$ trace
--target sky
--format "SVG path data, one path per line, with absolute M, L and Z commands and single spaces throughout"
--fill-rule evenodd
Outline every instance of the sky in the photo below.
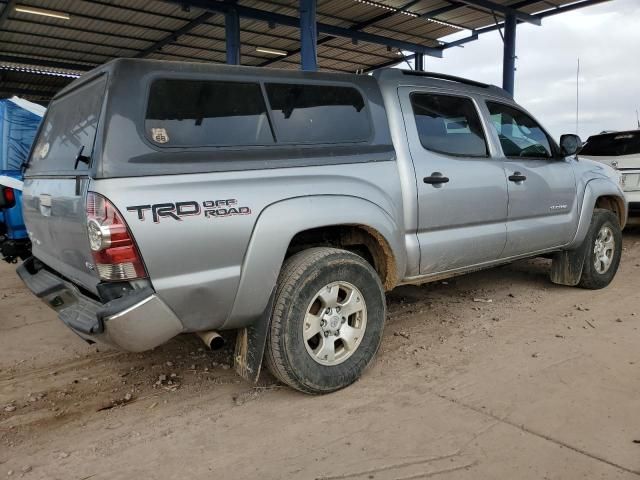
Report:
M 532 113 L 545 128 L 557 139 L 563 133 L 576 133 L 576 81 L 577 59 L 580 58 L 579 89 L 580 93 L 578 134 L 585 140 L 590 135 L 606 130 L 627 130 L 637 128 L 636 109 L 640 110 L 640 0 L 613 0 L 602 4 L 545 18 L 541 27 L 520 23 L 517 30 L 515 100 Z M 464 48 L 445 49 L 444 58 L 425 57 L 425 70 L 457 75 L 502 86 L 502 39 L 496 31 L 481 35 L 477 41 L 466 44 Z M 468 35 L 467 31 L 448 38 L 453 39 Z

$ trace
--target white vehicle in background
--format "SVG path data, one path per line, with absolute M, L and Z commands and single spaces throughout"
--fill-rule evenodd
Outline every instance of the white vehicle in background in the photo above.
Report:
M 615 132 L 607 132 L 589 137 L 587 141 L 580 152 L 581 157 L 607 164 L 620 172 L 622 185 L 626 197 L 629 203 L 629 212 L 628 225 L 640 225 L 640 129 L 631 131 Z

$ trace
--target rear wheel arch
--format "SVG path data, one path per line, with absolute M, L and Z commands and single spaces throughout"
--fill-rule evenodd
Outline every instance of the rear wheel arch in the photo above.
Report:
M 275 285 L 284 261 L 291 255 L 291 244 L 298 252 L 305 232 L 327 229 L 344 233 L 342 239 L 349 238 L 351 247 L 366 247 L 358 252 L 357 248 L 350 250 L 360 254 L 373 265 L 378 273 L 383 272 L 381 279 L 389 289 L 397 283 L 406 268 L 406 255 L 404 255 L 403 230 L 385 210 L 371 200 L 345 195 L 321 195 L 286 199 L 270 205 L 262 211 L 257 219 L 242 263 L 240 279 L 231 313 L 222 329 L 238 328 L 249 325 L 262 314 Z M 312 242 L 308 246 L 329 246 Z M 347 248 L 334 245 L 338 248 Z
M 358 379 L 374 358 L 381 342 L 386 316 L 386 309 L 383 288 L 378 275 L 370 264 L 361 256 L 345 250 L 328 247 L 312 247 L 294 254 L 285 261 L 280 276 L 276 293 L 272 319 L 266 342 L 265 359 L 270 371 L 281 381 L 296 389 L 309 394 L 327 393 L 346 387 Z
M 303 250 L 310 248 L 324 246 L 347 250 L 362 256 L 377 272 L 386 291 L 393 289 L 399 282 L 395 255 L 388 241 L 380 232 L 370 226 L 358 224 L 340 224 L 313 228 L 296 233 L 290 241 L 285 258 L 289 257 Z

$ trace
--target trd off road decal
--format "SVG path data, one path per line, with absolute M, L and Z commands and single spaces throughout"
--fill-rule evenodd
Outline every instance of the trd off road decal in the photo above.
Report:
M 216 218 L 251 214 L 251 208 L 244 206 L 238 206 L 237 199 L 222 199 L 220 200 L 209 200 L 199 203 L 195 201 L 188 201 L 172 203 L 163 203 L 132 206 L 127 207 L 127 211 L 136 212 L 139 220 L 144 221 L 146 212 L 150 211 L 152 218 L 155 223 L 159 223 L 162 218 L 172 218 L 182 222 L 182 217 L 195 216 L 203 214 L 205 218 Z

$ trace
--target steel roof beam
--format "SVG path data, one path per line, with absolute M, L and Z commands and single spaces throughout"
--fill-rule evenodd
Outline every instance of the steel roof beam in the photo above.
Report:
M 299 0 L 299 22 L 301 53 L 301 57 L 300 66 L 303 71 L 317 71 L 318 64 L 317 57 L 317 0 Z
M 479 34 L 478 30 L 473 30 L 471 34 L 471 35 L 463 37 L 463 38 L 453 41 L 449 42 L 444 46 L 441 48 L 451 48 L 461 46 L 465 44 L 478 39 L 479 35 Z
M 0 62 L 10 63 L 22 65 L 46 67 L 50 68 L 84 72 L 96 67 L 83 64 L 38 58 L 17 56 L 2 54 L 0 52 Z
M 161 50 L 163 47 L 176 41 L 183 35 L 189 32 L 195 28 L 206 22 L 216 14 L 209 12 L 205 12 L 172 33 L 166 36 L 145 49 L 141 51 L 134 56 L 136 58 L 143 58 L 150 54 Z
M 541 19 L 566 12 L 586 7 L 611 1 L 612 0 L 584 0 L 580 2 L 551 9 L 534 14 Z M 504 22 L 474 30 L 472 35 L 446 44 L 441 47 L 443 50 L 454 47 L 462 46 L 477 39 L 480 34 L 486 33 L 500 29 L 504 27 Z M 415 55 L 409 55 L 401 59 L 385 62 L 364 70 L 368 72 L 381 68 L 392 66 L 400 63 L 405 60 L 415 59 Z M 510 6 L 513 8 L 521 8 L 541 2 L 543 0 L 523 0 Z M 523 23 L 521 20 L 517 23 Z
M 14 8 L 16 3 L 15 0 L 9 0 L 6 4 L 5 2 L 4 8 L 1 14 L 0 15 L 0 29 L 1 29 L 3 25 L 8 18 L 10 13 Z
M 97 62 L 91 65 L 69 63 L 71 62 L 50 57 L 44 57 L 40 54 L 39 58 L 21 56 L 22 52 L 11 52 L 5 50 L 0 56 L 0 62 L 12 63 L 27 68 L 48 67 L 46 68 L 73 70 L 81 72 L 88 71 L 98 66 Z M 185 61 L 205 62 L 210 61 L 224 63 L 223 59 L 218 60 L 214 59 L 206 59 L 193 57 L 167 52 L 162 55 Z M 262 61 L 263 57 L 248 54 L 244 54 L 244 58 L 249 58 Z M 375 68 L 374 64 L 362 62 L 365 68 Z M 211 52 L 224 55 L 225 51 L 212 49 Z M 335 60 L 334 58 L 323 56 L 317 56 L 322 60 Z M 338 60 L 342 63 L 350 63 L 343 60 Z M 340 71 L 347 71 L 344 68 Z
M 456 3 L 448 6 L 439 8 L 434 10 L 423 13 L 418 18 L 429 20 L 433 20 L 439 22 L 437 17 L 445 13 L 447 13 L 462 7 L 467 7 L 467 5 L 461 4 Z M 457 28 L 462 29 L 471 30 L 470 28 L 444 20 L 439 21 Z M 472 8 L 474 10 L 478 9 Z
M 234 9 L 232 9 L 225 13 L 225 39 L 226 63 L 230 65 L 241 65 L 241 51 L 240 28 L 240 24 L 239 17 Z
M 400 7 L 398 11 L 388 11 L 377 16 L 369 20 L 355 24 L 348 28 L 355 31 L 361 30 L 378 22 L 386 19 L 399 13 L 421 1 L 422 0 L 413 0 Z M 280 58 L 276 58 L 267 60 L 258 66 L 264 67 L 276 63 L 301 52 L 300 48 L 288 52 L 287 56 Z M 326 43 L 337 38 L 334 36 L 327 36 L 320 38 L 317 42 L 318 46 Z
M 515 65 L 516 57 L 516 40 L 517 20 L 514 14 L 507 14 L 505 21 L 503 55 L 503 89 L 510 93 L 513 97 L 515 86 L 515 73 L 516 69 Z
M 537 14 L 538 17 L 543 18 L 570 11 L 594 5 L 611 1 L 612 0 L 584 0 L 583 2 L 570 4 L 565 6 L 561 6 L 545 11 L 541 13 Z
M 101 46 L 120 50 L 127 50 L 132 51 L 131 56 L 141 49 L 130 46 L 132 41 L 148 43 L 151 40 L 145 40 L 138 37 L 119 34 L 109 34 L 102 31 L 65 26 L 60 26 L 49 23 L 31 19 L 29 21 L 16 18 L 11 18 L 11 22 L 16 22 L 23 23 L 28 25 L 32 24 L 72 32 L 108 36 L 114 39 L 130 41 L 127 46 L 119 45 L 112 42 L 105 42 L 101 43 L 64 37 L 22 32 L 11 30 L 4 30 L 5 32 L 38 37 L 66 41 L 101 47 Z M 297 38 L 285 36 L 277 36 L 247 28 L 243 28 L 243 32 L 257 34 L 277 39 L 284 39 L 293 41 L 298 39 Z M 224 37 L 207 36 L 188 32 L 182 36 L 211 41 L 225 41 Z M 183 47 L 202 51 L 225 52 L 221 50 L 208 49 L 178 42 L 169 44 L 178 47 Z M 203 59 L 170 53 L 163 53 L 163 54 L 181 58 L 190 59 L 196 61 L 207 61 Z M 215 23 L 206 23 L 206 25 L 217 28 L 224 29 L 224 25 L 219 25 Z M 369 52 L 365 55 L 381 58 L 387 58 L 378 54 Z M 259 59 L 264 59 L 264 57 L 257 56 L 244 53 L 243 56 Z M 353 52 L 342 47 L 330 47 L 342 51 Z M 244 43 L 245 46 L 254 47 L 257 45 Z
M 431 11 L 425 12 L 426 13 L 420 15 L 421 18 L 433 18 L 443 14 L 454 10 L 460 8 L 460 5 L 456 4 L 451 4 L 451 5 L 439 8 Z
M 438 16 L 455 10 L 461 8 L 467 8 L 474 11 L 486 14 L 486 10 L 467 4 L 466 4 L 459 0 L 444 0 L 450 3 L 450 5 L 433 10 L 425 13 L 421 15 L 422 17 L 435 19 Z M 534 4 L 536 2 L 546 1 L 544 0 L 533 0 Z M 509 8 L 517 8 L 513 5 L 510 5 Z M 503 15 L 499 12 L 498 12 L 501 16 Z
M 512 14 L 518 19 L 524 22 L 539 26 L 541 25 L 541 20 L 539 17 L 525 13 L 511 7 L 496 3 L 490 0 L 456 0 L 457 3 L 462 3 L 466 5 L 475 6 L 490 10 L 491 11 L 499 12 L 505 15 Z
M 57 40 L 67 42 L 76 43 L 98 47 L 115 49 L 116 50 L 128 50 L 136 53 L 138 49 L 131 47 L 125 47 L 108 43 L 93 42 L 85 40 L 81 40 L 54 35 L 29 32 L 22 32 L 17 30 L 3 29 L 1 33 L 8 33 L 13 34 L 14 38 L 17 35 L 25 36 L 29 37 L 29 41 L 33 41 L 33 38 L 38 38 L 50 40 Z M 34 46 L 32 42 L 30 46 Z
M 581 2 L 562 6 L 537 13 L 535 16 L 541 19 L 551 16 L 586 7 L 611 1 L 612 0 L 584 0 Z M 504 22 L 502 22 L 497 24 L 477 29 L 475 32 L 479 34 L 487 33 L 493 31 L 504 28 Z M 468 43 L 476 39 L 474 38 L 464 38 L 443 46 L 442 49 L 447 49 L 453 46 L 458 46 Z M 515 8 L 521 8 L 528 5 L 536 3 L 540 3 L 541 0 L 524 0 L 511 6 Z M 523 23 L 520 19 L 517 23 Z
M 441 57 L 443 53 L 441 49 L 399 40 L 337 26 L 318 22 L 317 27 L 318 32 L 359 41 L 393 47 L 405 50 L 409 50 L 436 57 Z M 218 1 L 206 0 L 189 0 L 188 3 L 192 6 L 200 8 L 204 10 L 223 13 L 232 8 L 236 9 L 240 17 L 255 20 L 292 27 L 293 28 L 299 28 L 299 18 L 239 5 L 235 5 L 231 6 Z M 167 0 L 172 3 L 183 4 L 184 2 L 180 0 Z

